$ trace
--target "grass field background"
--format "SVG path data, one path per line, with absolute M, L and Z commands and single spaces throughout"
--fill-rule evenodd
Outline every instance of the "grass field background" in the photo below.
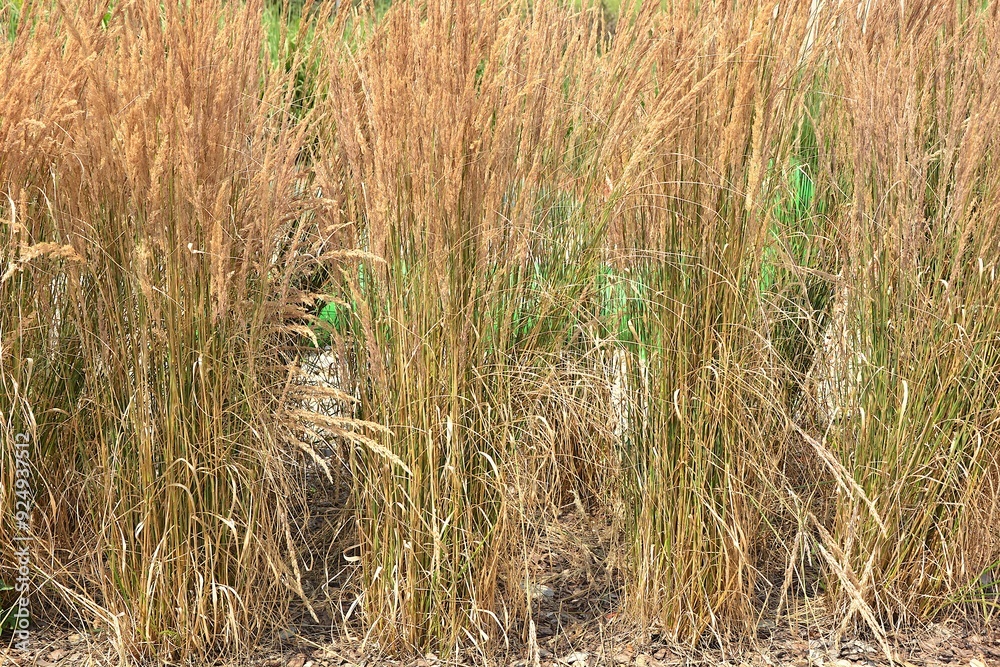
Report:
M 181 660 L 240 654 L 329 602 L 303 572 L 348 568 L 352 623 L 393 651 L 485 650 L 533 639 L 537 599 L 528 555 L 560 507 L 575 505 L 614 536 L 605 566 L 621 586 L 621 619 L 684 643 L 743 641 L 808 596 L 843 630 L 867 632 L 885 645 L 892 630 L 943 615 L 989 616 L 995 603 L 992 572 L 999 559 L 1000 297 L 996 283 L 1000 202 L 1000 22 L 996 5 L 964 2 L 780 3 L 395 2 L 391 4 L 135 1 L 6 3 L 7 40 L 0 40 L 0 538 L 0 580 L 15 580 L 15 435 L 30 434 L 35 506 L 31 526 L 34 622 L 101 628 L 124 656 Z M 336 501 L 343 528 L 335 540 L 308 529 L 318 488 Z

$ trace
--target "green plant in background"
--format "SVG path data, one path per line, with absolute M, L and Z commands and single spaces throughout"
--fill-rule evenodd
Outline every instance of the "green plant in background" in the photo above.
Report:
M 813 372 L 817 350 L 829 323 L 831 301 L 835 288 L 831 279 L 836 272 L 836 231 L 829 226 L 828 219 L 832 208 L 829 182 L 822 191 L 817 191 L 820 151 L 828 148 L 819 145 L 814 126 L 823 109 L 824 96 L 820 92 L 829 74 L 822 68 L 810 79 L 800 78 L 800 85 L 804 87 L 801 115 L 792 129 L 794 140 L 790 155 L 783 170 L 775 170 L 771 176 L 775 181 L 771 222 L 762 259 L 761 294 L 771 312 L 772 327 L 769 338 L 788 369 L 783 381 L 785 399 L 793 413 L 802 411 L 802 402 L 810 400 L 804 394 L 809 374 Z
M 313 87 L 317 70 L 320 66 L 314 42 L 317 28 L 330 20 L 328 5 L 309 3 L 309 8 L 315 16 L 303 17 L 306 3 L 301 0 L 269 0 L 265 3 L 263 15 L 266 49 L 272 65 L 285 72 L 291 89 L 293 112 L 300 118 L 312 107 L 315 91 Z
M 643 324 L 652 317 L 651 308 L 653 296 L 650 286 L 658 284 L 663 267 L 655 263 L 631 262 L 625 265 L 601 264 L 594 279 L 597 305 L 594 316 L 599 325 L 599 336 L 601 340 L 610 341 L 636 357 L 640 363 L 645 363 L 649 357 L 663 342 L 662 332 L 655 329 L 651 330 Z
M 349 324 L 350 312 L 349 306 L 334 302 L 329 302 L 322 305 L 317 316 L 320 322 L 324 323 L 326 326 L 314 326 L 313 328 L 317 338 L 317 343 L 320 347 L 324 347 L 330 343 L 331 331 L 343 334 Z
M 807 247 L 812 234 L 810 227 L 810 217 L 818 214 L 813 206 L 815 187 L 807 165 L 793 158 L 783 173 L 774 174 L 774 178 L 780 178 L 785 184 L 775 195 L 774 221 L 768 230 L 771 242 L 764 249 L 760 288 L 763 293 L 771 290 L 779 281 L 779 266 L 783 259 L 800 260 Z M 775 247 L 783 243 L 787 245 L 784 249 Z
M 15 38 L 22 10 L 23 0 L 3 0 L 3 4 L 0 7 L 0 24 L 5 30 L 7 39 L 12 40 Z
M 4 630 L 15 630 L 16 622 L 13 617 L 16 607 L 12 605 L 7 601 L 8 593 L 15 590 L 13 586 L 7 584 L 0 578 L 0 633 Z
M 273 63 L 285 64 L 288 57 L 296 51 L 297 45 L 296 37 L 298 33 L 302 17 L 301 13 L 302 3 L 298 1 L 290 3 L 279 0 L 269 0 L 264 4 L 263 21 L 266 37 L 267 52 Z

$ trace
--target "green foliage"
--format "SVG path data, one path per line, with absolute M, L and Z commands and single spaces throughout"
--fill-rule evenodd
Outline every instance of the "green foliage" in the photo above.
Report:
M 0 8 L 0 25 L 5 29 L 7 40 L 13 40 L 16 36 L 23 5 L 23 0 L 4 0 Z
M 18 608 L 7 600 L 8 596 L 5 594 L 16 589 L 12 586 L 8 585 L 0 578 L 0 633 L 4 630 L 12 630 L 16 628 L 16 620 L 12 617 Z

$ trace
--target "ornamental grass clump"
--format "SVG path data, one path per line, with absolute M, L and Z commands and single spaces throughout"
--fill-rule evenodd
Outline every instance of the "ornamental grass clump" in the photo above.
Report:
M 0 295 L 0 405 L 4 483 L 0 540 L 10 545 L 14 528 L 9 494 L 14 435 L 24 429 L 31 434 L 35 491 L 32 580 L 50 604 L 35 603 L 40 616 L 64 613 L 75 622 L 102 626 L 123 653 L 167 657 L 243 650 L 287 615 L 289 601 L 302 595 L 293 517 L 302 508 L 303 490 L 291 477 L 303 440 L 295 350 L 314 296 L 304 288 L 317 262 L 332 263 L 335 252 L 324 200 L 311 196 L 305 148 L 312 124 L 308 113 L 295 113 L 293 76 L 266 67 L 259 3 L 209 3 L 124 3 L 107 12 L 106 3 L 25 4 L 15 40 L 0 45 L 0 187 L 3 193 Z M 14 565 L 6 548 L 0 554 L 0 571 L 5 580 Z
M 352 325 L 333 334 L 332 349 L 341 350 L 350 384 L 359 388 L 358 416 L 386 427 L 380 448 L 355 447 L 350 454 L 355 520 L 360 551 L 362 619 L 384 643 L 424 648 L 485 646 L 527 627 L 531 576 L 523 564 L 539 511 L 595 477 L 605 425 L 600 408 L 603 390 L 589 377 L 587 332 L 578 328 L 600 250 L 600 229 L 591 229 L 584 199 L 594 180 L 574 124 L 584 113 L 575 105 L 597 57 L 598 15 L 542 4 L 529 14 L 503 3 L 395 5 L 370 34 L 329 32 L 326 41 L 328 72 L 319 108 L 330 120 L 317 168 L 344 224 L 355 222 L 356 244 L 374 257 L 360 273 L 343 273 L 341 301 L 352 303 Z
M 890 628 L 936 614 L 950 603 L 983 599 L 978 576 L 997 559 L 998 402 L 997 381 L 1000 370 L 1000 314 L 995 267 L 1000 228 L 995 224 L 1000 192 L 995 159 L 1000 118 L 997 112 L 998 34 L 995 11 L 941 5 L 923 11 L 884 6 L 867 17 L 845 20 L 830 84 L 832 93 L 819 121 L 831 139 L 823 160 L 824 187 L 835 193 L 836 215 L 825 220 L 825 233 L 836 239 L 837 259 L 829 264 L 841 311 L 836 350 L 830 361 L 835 410 L 815 432 L 850 474 L 856 492 L 836 495 L 831 520 L 820 532 L 831 581 L 844 621 Z

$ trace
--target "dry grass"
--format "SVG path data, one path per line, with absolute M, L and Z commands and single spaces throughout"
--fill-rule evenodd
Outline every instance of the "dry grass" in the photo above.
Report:
M 997 558 L 997 428 L 998 314 L 994 273 L 999 227 L 992 221 L 1000 203 L 995 159 L 1000 118 L 996 112 L 998 61 L 993 53 L 999 29 L 994 10 L 979 17 L 973 9 L 959 5 L 876 11 L 866 26 L 847 25 L 840 54 L 843 61 L 830 86 L 841 95 L 830 105 L 828 125 L 839 129 L 828 157 L 829 193 L 844 218 L 827 222 L 847 262 L 838 267 L 847 333 L 842 356 L 841 414 L 828 426 L 828 445 L 846 465 L 871 503 L 860 503 L 857 496 L 839 496 L 830 535 L 842 551 L 832 553 L 844 590 L 845 616 L 870 613 L 882 624 L 902 623 L 936 611 L 947 602 L 972 593 L 981 572 Z M 886 33 L 901 24 L 897 39 L 876 44 L 867 34 Z
M 846 629 L 859 624 L 876 634 L 983 599 L 979 576 L 998 560 L 998 343 L 996 110 L 1000 37 L 995 9 L 932 3 L 851 7 L 714 3 L 625 4 L 611 33 L 602 8 L 549 2 L 397 3 L 379 20 L 365 11 L 304 8 L 295 31 L 265 42 L 261 3 L 133 1 L 112 10 L 26 4 L 16 38 L 0 46 L 0 183 L 9 200 L 2 223 L 0 418 L 3 430 L 0 540 L 10 541 L 13 435 L 30 430 L 36 469 L 35 576 L 47 596 L 75 620 L 112 631 L 122 653 L 189 659 L 246 649 L 270 627 L 289 622 L 292 601 L 314 598 L 300 586 L 299 554 L 311 541 L 294 527 L 307 506 L 306 462 L 345 489 L 358 568 L 356 609 L 367 636 L 392 649 L 487 649 L 534 636 L 533 547 L 562 505 L 608 520 L 615 544 L 607 563 L 623 581 L 626 618 L 685 642 L 751 638 L 762 614 L 784 613 L 801 591 L 821 592 Z M 319 329 L 336 363 L 326 389 L 303 384 L 299 361 Z M 315 319 L 323 304 L 338 313 L 333 325 Z
M 209 2 L 185 10 L 178 4 L 125 3 L 103 24 L 100 3 L 51 10 L 38 3 L 28 10 L 16 41 L 3 45 L 0 171 L 8 200 L 3 228 L 3 298 L 4 456 L 15 432 L 31 430 L 38 506 L 35 512 L 34 580 L 74 618 L 105 627 L 129 653 L 188 654 L 244 647 L 280 617 L 298 586 L 296 549 L 287 517 L 302 493 L 290 485 L 288 465 L 297 442 L 293 324 L 311 300 L 301 281 L 316 263 L 331 261 L 323 202 L 303 195 L 310 176 L 301 167 L 310 120 L 293 118 L 288 77 L 268 70 L 262 56 L 261 7 Z M 3 540 L 8 545 L 13 535 L 5 480 Z

